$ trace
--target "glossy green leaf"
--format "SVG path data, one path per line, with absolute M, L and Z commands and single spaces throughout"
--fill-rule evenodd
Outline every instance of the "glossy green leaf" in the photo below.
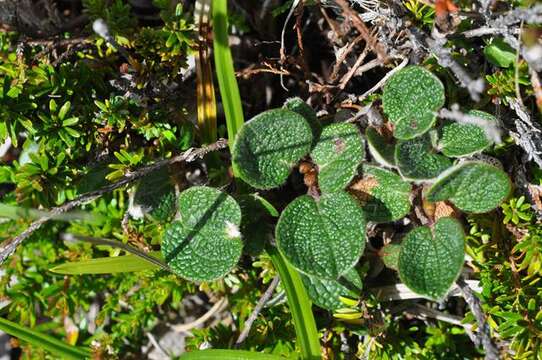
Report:
M 323 194 L 317 201 L 309 196 L 300 196 L 290 203 L 281 214 L 276 229 L 276 236 L 277 246 L 291 264 L 304 273 L 330 279 L 335 279 L 344 274 L 354 266 L 363 252 L 365 245 L 365 217 L 362 210 L 350 195 L 344 192 Z
M 69 262 L 61 264 L 49 269 L 52 272 L 60 274 L 69 275 L 96 274 L 106 274 L 142 271 L 159 268 L 158 266 L 138 256 L 132 255 L 123 255 L 125 256 L 106 257 L 74 262 Z M 154 252 L 150 252 L 149 255 L 160 259 L 160 254 L 159 250 Z
M 241 209 L 235 200 L 225 193 L 211 187 L 193 187 L 182 192 L 179 198 L 179 206 L 180 220 L 173 222 L 165 231 L 162 242 L 162 254 L 168 266 L 176 273 L 186 279 L 196 281 L 211 281 L 224 276 L 234 268 L 242 254 L 242 242 L 239 230 L 241 222 Z
M 410 211 L 411 206 L 410 199 L 411 185 L 402 180 L 400 176 L 391 171 L 374 166 L 366 165 L 363 169 L 363 178 L 352 186 L 351 190 L 361 202 L 362 207 L 365 213 L 367 220 L 380 223 L 395 221 L 407 215 Z
M 280 186 L 285 183 L 294 165 L 309 152 L 313 140 L 311 128 L 305 119 L 296 112 L 286 109 L 276 109 L 263 112 L 244 124 L 237 136 L 232 155 L 232 164 L 240 178 L 252 186 L 259 189 L 269 189 Z
M 395 157 L 396 163 L 402 176 L 407 179 L 412 180 L 427 180 L 435 178 L 452 165 L 451 160 L 444 156 L 436 153 L 432 147 L 429 135 L 426 134 L 417 138 L 411 140 L 401 141 L 396 145 Z
M 365 133 L 368 145 L 369 151 L 373 158 L 377 162 L 383 166 L 390 167 L 395 167 L 395 144 L 388 143 L 385 138 L 377 132 L 377 130 L 371 127 L 368 127 Z
M 72 126 L 78 123 L 79 119 L 78 117 L 70 117 L 70 118 L 63 120 L 62 125 L 63 127 Z
M 60 120 L 64 120 L 65 117 L 69 111 L 71 107 L 71 105 L 70 101 L 65 102 L 58 112 L 58 116 Z
M 323 279 L 316 277 L 302 274 L 301 277 L 308 294 L 314 304 L 322 308 L 332 311 L 345 306 L 339 299 L 340 296 L 349 297 L 357 297 L 362 287 L 362 282 L 360 277 L 355 268 L 351 268 L 344 276 L 337 280 Z
M 507 68 L 511 66 L 516 60 L 516 50 L 511 47 L 510 45 L 500 38 L 495 38 L 489 45 L 485 46 L 483 51 L 485 56 L 489 62 L 496 66 Z
M 34 346 L 44 349 L 52 354 L 57 358 L 66 359 L 73 359 L 78 360 L 92 357 L 90 349 L 72 346 L 53 337 L 29 328 L 0 317 L 0 330 Z
M 394 135 L 396 138 L 406 140 L 414 138 L 421 135 L 430 129 L 436 121 L 436 117 L 434 113 L 440 109 L 444 104 L 445 98 L 444 87 L 441 81 L 429 71 L 419 66 L 408 66 L 391 76 L 384 88 L 382 100 L 384 112 L 395 126 Z
M 133 204 L 140 207 L 143 213 L 155 220 L 162 223 L 170 221 L 177 211 L 175 188 L 170 178 L 168 169 L 164 167 L 147 175 L 139 181 L 134 197 Z
M 467 212 L 476 213 L 484 213 L 492 210 L 499 206 L 508 196 L 511 190 L 511 182 L 505 172 L 494 166 L 483 162 L 471 161 L 473 162 L 465 162 L 454 167 L 442 174 L 435 182 L 426 194 L 427 200 L 434 202 L 448 200 L 460 209 Z
M 327 193 L 341 191 L 347 186 L 357 172 L 357 168 L 363 159 L 364 155 L 364 145 L 359 132 L 355 125 L 347 123 L 338 123 L 329 125 L 323 128 L 321 135 L 310 155 L 313 160 L 318 167 L 318 184 L 322 193 Z
M 270 203 L 262 197 L 257 194 L 245 194 L 237 197 L 236 198 L 241 208 L 242 213 L 241 232 L 243 236 L 244 247 L 244 251 L 250 255 L 255 256 L 261 254 L 266 244 L 273 235 L 274 227 L 266 217 L 269 216 L 278 217 L 278 213 Z M 271 210 L 274 214 L 269 214 Z
M 456 219 L 444 217 L 438 220 L 432 228 L 425 226 L 418 227 L 410 231 L 402 241 L 398 264 L 400 278 L 408 288 L 417 293 L 432 299 L 439 299 L 444 297 L 459 275 L 464 261 L 464 233 L 461 225 Z
M 457 157 L 468 156 L 486 149 L 492 142 L 487 136 L 483 128 L 473 124 L 463 124 L 455 122 L 447 122 L 442 126 L 441 133 L 441 138 L 439 142 L 439 147 L 444 155 L 451 157 Z M 495 123 L 496 119 L 492 115 L 482 111 L 473 110 L 468 113 L 468 115 L 476 116 L 491 125 L 491 122 Z
M 193 351 L 184 353 L 180 356 L 180 360 L 248 360 L 280 360 L 285 358 L 276 355 L 266 354 L 262 353 L 239 350 L 206 349 L 208 350 Z
M 300 275 L 295 269 L 281 254 L 278 249 L 272 246 L 268 246 L 267 251 L 276 270 L 280 277 L 281 283 L 286 293 L 288 304 L 293 320 L 296 333 L 297 342 L 301 352 L 301 358 L 304 360 L 320 360 L 322 356 L 319 338 L 320 338 L 312 310 L 312 305 L 302 281 Z

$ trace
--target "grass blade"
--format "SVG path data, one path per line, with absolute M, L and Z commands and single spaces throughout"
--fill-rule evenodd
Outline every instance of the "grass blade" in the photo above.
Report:
M 212 4 L 213 22 L 213 36 L 214 58 L 219 87 L 225 114 L 227 127 L 230 150 L 232 149 L 236 135 L 244 122 L 243 112 L 239 90 L 235 74 L 232 57 L 228 41 L 227 0 L 213 0 Z
M 288 263 L 275 247 L 269 246 L 267 250 L 275 268 L 279 274 L 281 281 L 286 293 L 289 307 L 293 318 L 297 338 L 302 355 L 302 359 L 307 360 L 314 360 L 321 359 L 321 349 L 319 340 L 319 336 L 312 311 L 312 304 L 304 287 L 300 276 L 296 270 Z
M 171 269 L 164 263 L 162 259 L 150 255 L 146 252 L 122 242 L 105 238 L 99 238 L 76 234 L 64 233 L 60 237 L 65 241 L 71 241 L 75 240 L 86 241 L 92 243 L 96 245 L 105 245 L 122 249 L 144 260 L 157 266 L 166 271 L 171 272 Z
M 198 124 L 202 143 L 207 144 L 215 142 L 217 139 L 216 105 L 215 92 L 213 81 L 212 66 L 210 58 L 210 46 L 207 41 L 211 28 L 209 23 L 210 19 L 211 0 L 197 0 L 195 8 L 195 22 L 198 27 L 199 37 L 198 49 L 195 55 L 197 83 L 196 89 L 197 97 L 197 110 Z
M 89 349 L 75 347 L 67 344 L 53 337 L 20 325 L 0 317 L 0 330 L 1 330 L 21 340 L 29 343 L 35 346 L 42 348 L 63 359 L 83 359 L 92 357 Z
M 132 255 L 126 255 L 124 256 L 106 257 L 74 262 L 69 262 L 55 266 L 49 270 L 55 273 L 67 275 L 96 274 L 106 274 L 141 271 L 160 268 L 158 266 L 138 256 Z M 159 250 L 148 254 L 159 259 L 160 255 Z
M 208 350 L 196 351 L 183 354 L 180 358 L 182 360 L 221 360 L 225 359 L 232 360 L 280 360 L 285 358 L 275 355 L 267 354 L 247 351 L 239 350 L 230 350 L 210 349 Z
M 0 203 L 0 218 L 5 218 L 15 220 L 23 219 L 26 220 L 32 220 L 47 217 L 52 220 L 69 221 L 79 220 L 98 224 L 103 221 L 103 217 L 88 212 L 80 211 L 74 211 L 67 213 L 54 213 L 50 211 L 45 211 Z

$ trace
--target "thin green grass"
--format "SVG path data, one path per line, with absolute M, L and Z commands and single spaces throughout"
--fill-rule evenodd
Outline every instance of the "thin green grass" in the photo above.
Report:
M 282 285 L 286 292 L 289 308 L 293 318 L 297 339 L 303 360 L 317 360 L 321 359 L 321 349 L 319 340 L 319 336 L 312 310 L 312 304 L 305 289 L 300 276 L 296 270 L 288 263 L 276 248 L 272 246 L 268 246 L 267 251 L 280 277 Z
M 61 359 L 86 359 L 91 357 L 91 353 L 89 349 L 72 346 L 53 337 L 34 330 L 2 318 L 0 318 L 0 330 L 1 330 L 21 340 L 29 343 L 33 345 L 44 349 L 50 352 L 58 358 Z
M 230 151 L 233 147 L 236 134 L 242 126 L 244 122 L 243 110 L 237 82 L 231 53 L 228 40 L 228 27 L 227 0 L 214 0 L 212 4 L 213 24 L 213 40 L 215 65 L 226 121 Z

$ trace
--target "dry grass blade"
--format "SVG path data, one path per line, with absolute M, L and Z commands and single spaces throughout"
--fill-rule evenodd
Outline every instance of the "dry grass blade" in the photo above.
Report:
M 209 41 L 211 34 L 210 20 L 211 4 L 211 0 L 198 0 L 196 3 L 196 12 L 195 21 L 198 28 L 198 50 L 195 56 L 196 64 L 197 88 L 196 86 L 197 100 L 197 116 L 200 135 L 203 143 L 210 143 L 216 140 L 217 136 L 217 119 L 215 91 L 213 83 L 213 78 L 210 54 L 210 46 Z

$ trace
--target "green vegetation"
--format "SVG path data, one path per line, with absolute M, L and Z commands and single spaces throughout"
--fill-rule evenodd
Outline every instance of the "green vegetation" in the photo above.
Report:
M 8 345 L 17 359 L 344 359 L 496 359 L 540 359 L 542 355 L 542 97 L 539 75 L 542 66 L 535 56 L 541 31 L 542 6 L 525 1 L 464 2 L 411 0 L 390 4 L 352 0 L 254 2 L 217 0 L 177 1 L 63 0 L 39 2 L 6 0 L 0 16 L 0 329 L 13 339 Z

